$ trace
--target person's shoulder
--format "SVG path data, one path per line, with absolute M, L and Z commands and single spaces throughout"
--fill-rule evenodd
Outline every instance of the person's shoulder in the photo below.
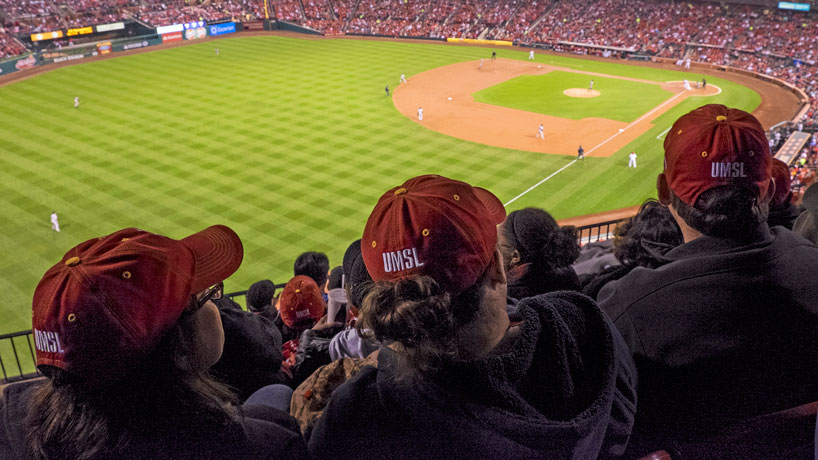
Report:
M 242 415 L 236 420 L 241 424 L 248 449 L 249 458 L 290 459 L 308 459 L 306 444 L 300 433 L 297 422 L 289 415 L 276 409 L 261 405 L 248 405 L 242 407 Z

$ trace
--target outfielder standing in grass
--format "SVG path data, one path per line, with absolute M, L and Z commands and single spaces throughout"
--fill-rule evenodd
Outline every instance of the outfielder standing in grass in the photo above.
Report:
M 386 95 L 389 96 L 390 94 L 389 86 L 387 85 L 386 84 L 385 89 Z
M 53 231 L 58 232 L 60 232 L 60 228 L 58 218 L 57 212 L 56 211 L 52 211 L 50 218 L 51 223 L 52 227 L 51 227 Z
M 637 161 L 636 163 L 637 158 L 637 154 L 636 153 L 632 151 L 629 155 L 629 162 L 628 166 L 629 168 L 631 167 L 636 168 L 637 166 Z
M 79 106 L 79 98 L 78 96 L 74 98 L 74 108 L 78 108 Z

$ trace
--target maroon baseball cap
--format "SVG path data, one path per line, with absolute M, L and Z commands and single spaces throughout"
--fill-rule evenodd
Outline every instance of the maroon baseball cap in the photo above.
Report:
M 759 121 L 750 113 L 716 104 L 708 104 L 685 114 L 674 123 L 664 141 L 665 159 L 664 172 L 668 185 L 681 200 L 689 205 L 694 205 L 700 194 L 715 187 L 725 185 L 736 185 L 748 188 L 759 196 L 763 196 L 768 190 L 771 171 L 771 157 L 767 138 Z
M 195 294 L 227 278 L 237 270 L 243 258 L 242 243 L 234 231 L 224 225 L 211 226 L 180 241 L 134 228 L 124 229 L 107 236 L 86 241 L 67 252 L 60 261 L 46 272 L 36 288 L 33 299 L 33 326 L 38 367 L 50 376 L 48 365 L 62 369 L 88 387 L 99 388 L 115 382 L 141 363 L 155 348 L 164 335 L 177 321 Z
M 496 225 L 502 223 L 506 215 L 504 207 L 497 197 L 487 190 L 459 181 L 436 175 L 425 175 L 410 179 L 403 184 L 389 190 L 379 199 L 366 224 L 362 239 L 362 255 L 367 269 L 374 281 L 393 281 L 415 275 L 427 275 L 433 278 L 448 292 L 458 294 L 475 283 L 491 262 L 497 239 Z
M 324 315 L 326 307 L 320 289 L 313 279 L 304 275 L 299 275 L 292 278 L 285 286 L 282 292 L 279 305 L 281 318 L 285 325 L 291 328 L 298 325 L 306 323 L 310 327 Z

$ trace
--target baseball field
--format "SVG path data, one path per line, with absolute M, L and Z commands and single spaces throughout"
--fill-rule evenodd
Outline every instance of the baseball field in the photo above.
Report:
M 30 328 L 30 301 L 38 279 L 70 246 L 130 225 L 178 238 L 218 222 L 233 227 L 245 243 L 245 260 L 239 271 L 225 284 L 228 291 L 242 290 L 261 278 L 283 283 L 291 276 L 293 259 L 306 249 L 327 252 L 334 267 L 351 241 L 360 237 L 367 215 L 382 192 L 417 174 L 438 173 L 485 187 L 495 192 L 510 210 L 537 205 L 562 218 L 637 205 L 654 194 L 655 178 L 662 165 L 662 137 L 679 115 L 705 103 L 718 103 L 753 111 L 762 100 L 756 91 L 722 78 L 707 76 L 708 86 L 720 91 L 682 93 L 681 80 L 700 81 L 702 74 L 543 54 L 528 62 L 528 51 L 497 49 L 499 60 L 489 63 L 491 49 L 427 43 L 339 39 L 300 39 L 278 36 L 249 36 L 205 42 L 63 67 L 0 87 L 0 248 L 0 288 L 5 295 L 0 310 L 0 334 Z M 481 130 L 470 124 L 460 103 L 473 104 L 493 126 L 517 130 L 484 142 L 470 134 Z M 474 79 L 487 83 L 478 90 L 449 99 L 433 88 L 468 87 Z M 593 78 L 598 97 L 566 96 L 566 89 L 585 89 Z M 52 232 L 48 218 L 53 209 L 59 213 L 61 233 Z M 547 120 L 545 140 L 535 138 L 540 119 Z M 627 168 L 629 151 L 638 152 L 638 168 Z M 586 161 L 574 162 L 578 144 L 585 146 Z M 416 108 L 425 108 L 425 121 L 417 121 Z M 407 74 L 409 84 L 398 85 L 400 74 Z M 446 133 L 447 126 L 463 127 L 458 133 Z M 523 124 L 511 114 L 527 117 Z

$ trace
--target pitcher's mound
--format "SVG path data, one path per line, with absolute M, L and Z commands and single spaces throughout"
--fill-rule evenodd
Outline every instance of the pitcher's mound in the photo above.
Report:
M 592 90 L 576 88 L 570 88 L 572 89 L 567 89 L 562 92 L 569 97 L 584 98 L 591 98 L 600 96 L 600 92 L 596 90 Z

